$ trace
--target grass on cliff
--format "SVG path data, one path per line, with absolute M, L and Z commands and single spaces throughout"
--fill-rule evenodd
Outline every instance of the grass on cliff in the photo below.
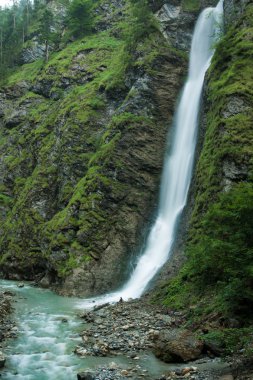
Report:
M 182 3 L 182 7 L 184 11 L 189 12 L 196 12 L 200 10 L 200 0 L 183 0 Z
M 9 74 L 7 78 L 5 78 L 1 84 L 8 85 L 8 86 L 16 83 L 29 80 L 31 82 L 36 79 L 37 76 L 44 64 L 42 59 L 35 61 L 35 62 L 23 65 L 21 68 L 15 70 L 15 72 Z

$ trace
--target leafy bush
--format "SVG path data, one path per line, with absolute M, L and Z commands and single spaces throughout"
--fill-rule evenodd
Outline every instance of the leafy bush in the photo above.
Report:
M 126 38 L 130 45 L 130 40 L 133 44 L 141 39 L 148 36 L 152 32 L 157 31 L 157 24 L 156 20 L 149 7 L 147 0 L 130 0 L 131 6 L 132 20 L 126 31 Z
M 203 284 L 208 285 L 215 285 L 218 281 L 218 286 L 220 290 L 220 296 L 229 309 L 234 312 L 242 312 L 247 310 L 253 306 L 253 214 L 253 188 L 251 183 L 240 183 L 228 192 L 221 194 L 218 202 L 209 209 L 200 225 L 200 232 L 201 236 L 196 245 L 193 241 L 189 247 L 188 252 L 191 262 L 190 272 Z
M 215 345 L 221 348 L 225 354 L 229 355 L 244 348 L 246 349 L 246 353 L 251 354 L 252 352 L 252 347 L 251 349 L 252 343 L 253 332 L 252 328 L 226 328 L 219 330 L 214 330 L 209 332 L 200 338 L 206 342 L 211 343 L 215 343 Z
M 228 315 L 236 315 L 241 318 L 246 318 L 250 315 L 253 305 L 253 195 L 253 184 L 244 182 L 236 185 L 228 192 L 221 193 L 217 202 L 210 206 L 201 223 L 199 229 L 195 231 L 196 238 L 189 242 L 187 251 L 188 260 L 178 277 L 172 280 L 167 289 L 164 303 L 172 305 L 181 306 L 200 301 L 202 297 L 213 295 L 214 299 L 209 299 L 207 303 L 202 299 L 203 313 L 212 310 L 220 311 Z

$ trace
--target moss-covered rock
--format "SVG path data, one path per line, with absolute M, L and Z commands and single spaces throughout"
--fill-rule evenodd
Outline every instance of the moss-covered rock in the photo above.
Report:
M 47 63 L 40 60 L 21 66 L 7 79 L 1 93 L 0 144 L 1 159 L 0 168 L 0 207 L 1 225 L 0 232 L 1 274 L 9 278 L 38 279 L 44 285 L 53 284 L 65 293 L 88 295 L 111 289 L 123 282 L 128 272 L 130 259 L 134 257 L 143 241 L 155 208 L 167 132 L 186 65 L 185 55 L 162 36 L 150 11 L 145 31 L 140 30 L 136 11 L 128 1 L 122 1 L 119 8 L 100 0 L 94 9 L 96 15 L 94 33 L 69 43 L 64 43 L 62 49 L 51 54 Z M 102 21 L 102 16 L 106 13 L 106 22 Z

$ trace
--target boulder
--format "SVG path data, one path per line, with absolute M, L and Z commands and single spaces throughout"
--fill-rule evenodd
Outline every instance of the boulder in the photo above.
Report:
M 93 373 L 89 371 L 84 371 L 86 372 L 78 373 L 77 376 L 77 380 L 94 380 L 95 378 L 95 377 L 94 373 Z
M 155 341 L 154 350 L 155 355 L 160 359 L 166 362 L 185 362 L 199 358 L 202 352 L 204 344 L 200 340 L 196 339 L 192 332 L 188 330 L 184 329 L 172 329 L 161 332 L 159 336 Z
M 8 116 L 5 120 L 5 126 L 8 128 L 12 128 L 17 126 L 23 122 L 24 121 L 27 114 L 26 110 L 25 109 L 21 109 L 19 110 L 13 110 Z

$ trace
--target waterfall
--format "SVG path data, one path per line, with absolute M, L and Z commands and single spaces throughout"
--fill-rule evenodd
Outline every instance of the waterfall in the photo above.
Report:
M 175 239 L 177 222 L 186 204 L 192 173 L 197 134 L 198 116 L 201 95 L 205 73 L 209 66 L 214 50 L 214 44 L 218 37 L 223 5 L 221 0 L 216 8 L 207 8 L 201 13 L 195 28 L 191 49 L 189 73 L 174 120 L 174 137 L 171 150 L 165 158 L 161 187 L 158 215 L 149 235 L 146 246 L 142 253 L 132 274 L 121 290 L 98 297 L 80 301 L 61 298 L 43 289 L 34 289 L 29 286 L 19 289 L 20 295 L 25 298 L 18 303 L 17 309 L 20 333 L 18 339 L 9 349 L 13 352 L 9 359 L 9 364 L 3 374 L 5 379 L 41 379 L 48 379 L 52 377 L 59 379 L 76 379 L 76 370 L 83 367 L 83 362 L 72 353 L 75 341 L 81 341 L 76 331 L 71 336 L 71 331 L 77 329 L 78 323 L 73 314 L 76 306 L 87 309 L 91 308 L 96 304 L 119 301 L 120 297 L 124 299 L 137 298 L 144 292 L 153 277 L 169 258 L 172 245 Z M 16 283 L 1 281 L 1 285 L 8 289 L 16 288 Z M 86 365 L 93 364 L 92 359 L 86 358 Z
M 151 280 L 168 259 L 170 255 L 172 245 L 175 239 L 177 222 L 186 204 L 192 173 L 197 136 L 198 116 L 201 96 L 205 74 L 210 64 L 214 51 L 214 45 L 219 36 L 221 26 L 223 9 L 223 0 L 221 0 L 215 8 L 205 8 L 200 15 L 196 24 L 193 36 L 190 55 L 190 61 L 188 77 L 174 119 L 174 123 L 175 131 L 171 149 L 165 158 L 164 166 L 161 185 L 161 190 L 158 215 L 149 235 L 145 249 L 140 257 L 132 274 L 123 288 L 115 292 L 90 300 L 83 300 L 81 306 L 84 307 L 90 307 L 97 303 L 118 301 L 121 296 L 123 299 L 138 298 L 144 292 Z

